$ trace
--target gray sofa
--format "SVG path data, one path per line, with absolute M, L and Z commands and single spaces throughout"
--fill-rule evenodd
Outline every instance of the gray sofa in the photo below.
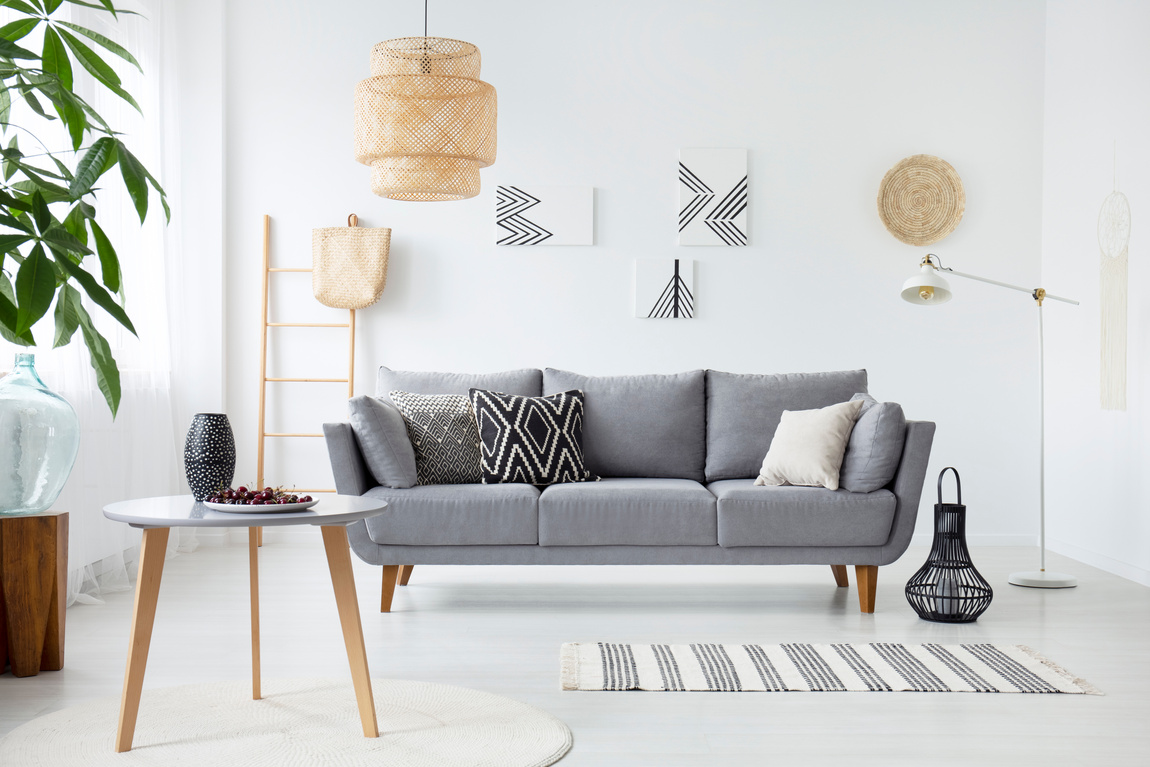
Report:
M 788 564 L 831 565 L 838 586 L 847 586 L 847 565 L 855 565 L 861 611 L 873 612 L 878 567 L 894 562 L 905 552 L 913 532 L 935 427 L 933 422 L 907 421 L 899 463 L 890 482 L 870 493 L 795 486 L 759 487 L 752 485 L 784 410 L 807 410 L 842 402 L 867 389 L 866 371 L 786 375 L 744 375 L 701 370 L 675 375 L 589 377 L 552 369 L 472 375 L 404 372 L 380 368 L 376 396 L 386 404 L 391 390 L 427 394 L 466 394 L 471 387 L 536 397 L 577 388 L 585 392 L 583 439 L 587 468 L 603 480 L 554 485 L 541 489 L 527 484 L 390 486 L 380 484 L 370 467 L 394 465 L 410 447 L 387 441 L 359 422 L 323 424 L 338 493 L 382 498 L 389 503 L 386 513 L 349 527 L 350 546 L 363 561 L 384 567 L 381 611 L 389 611 L 394 585 L 405 585 L 415 564 L 485 565 Z

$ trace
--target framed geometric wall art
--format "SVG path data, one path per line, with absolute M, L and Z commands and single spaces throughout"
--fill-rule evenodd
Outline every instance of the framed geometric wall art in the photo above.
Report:
M 678 244 L 682 246 L 744 246 L 748 245 L 747 226 L 748 186 L 747 153 L 745 148 L 681 148 L 679 158 L 679 189 Z
M 507 185 L 496 187 L 496 245 L 594 245 L 594 187 L 572 186 Z
M 690 319 L 694 317 L 695 309 L 694 261 L 686 259 L 640 259 L 635 261 L 634 288 L 634 316 L 640 318 L 671 319 Z

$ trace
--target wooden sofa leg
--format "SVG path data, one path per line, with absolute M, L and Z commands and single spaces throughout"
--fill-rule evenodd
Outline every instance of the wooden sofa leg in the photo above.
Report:
M 413 570 L 413 565 L 399 566 L 399 573 L 397 583 L 400 586 L 407 586 Z
M 878 566 L 869 566 L 857 565 L 855 568 L 860 607 L 862 613 L 874 613 L 875 605 L 877 582 Z
M 836 582 L 837 587 L 848 587 L 849 585 L 847 570 L 847 565 L 830 565 Z
M 381 604 L 380 613 L 390 612 L 393 597 L 399 573 L 400 566 L 388 565 L 383 566 L 381 597 Z

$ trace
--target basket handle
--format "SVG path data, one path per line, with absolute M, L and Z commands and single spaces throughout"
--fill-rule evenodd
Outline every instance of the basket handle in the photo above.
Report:
M 348 215 L 348 227 L 358 227 L 358 216 L 353 213 Z
M 937 489 L 938 489 L 938 503 L 943 504 L 942 495 L 942 486 L 943 478 L 947 471 L 950 471 L 954 473 L 958 498 L 957 505 L 962 505 L 961 490 L 961 484 L 959 475 L 957 471 L 954 467 L 946 467 L 939 474 Z

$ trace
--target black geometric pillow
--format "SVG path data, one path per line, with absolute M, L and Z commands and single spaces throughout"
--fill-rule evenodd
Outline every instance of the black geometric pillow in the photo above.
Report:
M 584 395 L 582 391 L 574 390 L 544 397 L 530 397 L 505 394 L 470 388 L 471 405 L 474 411 L 481 443 L 482 483 L 526 483 L 536 485 L 547 485 L 570 482 L 598 481 L 598 477 L 590 474 L 585 467 L 582 437 Z
M 478 434 L 470 402 L 465 395 L 424 395 L 392 390 L 389 395 L 402 416 L 415 453 L 418 485 L 481 483 L 482 477 Z

